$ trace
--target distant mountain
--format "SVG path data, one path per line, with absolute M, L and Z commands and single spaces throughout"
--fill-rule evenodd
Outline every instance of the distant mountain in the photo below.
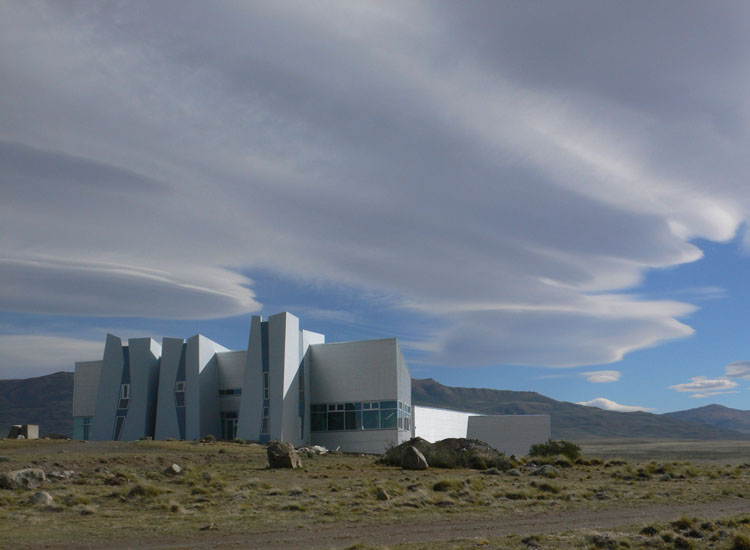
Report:
M 660 438 L 713 440 L 722 439 L 750 439 L 750 411 L 740 411 L 716 405 L 661 415 L 641 412 L 622 413 L 557 401 L 535 392 L 526 392 L 445 386 L 431 379 L 412 379 L 412 404 L 490 414 L 550 414 L 554 439 L 633 438 Z M 0 380 L 0 437 L 7 435 L 10 425 L 24 423 L 39 424 L 41 435 L 52 433 L 72 435 L 73 372 L 59 372 L 51 375 L 26 379 Z
M 449 387 L 430 379 L 412 379 L 412 404 L 490 414 L 547 414 L 551 416 L 552 438 L 557 439 L 621 438 L 656 438 L 713 440 L 724 439 L 749 439 L 750 434 L 722 427 L 695 422 L 666 415 L 659 415 L 643 412 L 616 412 L 564 402 L 560 402 L 537 393 L 473 388 Z
M 698 408 L 664 414 L 663 416 L 704 424 L 715 426 L 724 429 L 730 429 L 750 435 L 750 411 L 739 410 L 726 407 L 719 405 L 713 404 Z
M 11 424 L 38 424 L 40 428 L 40 435 L 54 433 L 68 436 L 72 435 L 72 425 L 73 372 L 60 372 L 50 375 L 32 378 L 0 380 L 0 437 L 6 437 Z

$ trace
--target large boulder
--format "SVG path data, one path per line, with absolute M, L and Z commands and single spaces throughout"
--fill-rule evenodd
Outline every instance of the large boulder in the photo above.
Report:
M 21 470 L 10 471 L 0 474 L 0 488 L 9 489 L 15 489 L 36 488 L 41 486 L 46 480 L 45 474 L 43 470 L 39 468 L 29 468 Z
M 286 442 L 272 441 L 267 445 L 267 455 L 270 468 L 295 468 L 302 467 L 301 459 L 291 444 Z
M 428 468 L 428 462 L 422 453 L 414 446 L 408 446 L 405 450 L 402 456 L 401 463 L 401 468 L 408 470 L 424 470 Z

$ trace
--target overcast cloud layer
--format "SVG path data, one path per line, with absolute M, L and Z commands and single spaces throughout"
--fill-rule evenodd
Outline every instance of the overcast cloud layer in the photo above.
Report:
M 745 3 L 513 3 L 385 2 L 179 3 L 58 3 L 2 2 L 0 128 L 2 267 L 1 306 L 9 310 L 59 314 L 185 318 L 214 318 L 255 311 L 263 301 L 245 274 L 259 268 L 295 277 L 339 283 L 392 296 L 396 304 L 444 319 L 445 328 L 421 344 L 434 364 L 469 365 L 519 364 L 565 366 L 614 362 L 630 351 L 690 335 L 688 302 L 646 300 L 629 291 L 649 270 L 699 260 L 701 252 L 689 239 L 730 240 L 750 217 L 750 140 L 749 5 Z

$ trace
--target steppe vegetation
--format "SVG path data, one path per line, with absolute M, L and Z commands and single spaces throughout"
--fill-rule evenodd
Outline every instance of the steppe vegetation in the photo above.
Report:
M 24 441 L 4 440 L 0 442 L 0 472 L 35 467 L 43 469 L 49 479 L 43 487 L 55 500 L 50 504 L 32 504 L 28 501 L 39 489 L 0 490 L 0 546 L 12 548 L 134 547 L 146 540 L 151 548 L 182 540 L 188 548 L 254 545 L 250 541 L 263 541 L 255 547 L 408 548 L 702 548 L 746 549 L 750 533 L 750 459 L 725 463 L 714 460 L 639 460 L 556 455 L 521 458 L 498 469 L 432 468 L 422 471 L 407 471 L 385 464 L 372 455 L 302 454 L 303 469 L 269 470 L 264 446 L 234 442 L 187 443 L 154 441 L 91 443 L 52 440 Z M 671 518 L 680 506 L 694 513 Z M 183 470 L 175 475 L 164 470 L 176 463 Z

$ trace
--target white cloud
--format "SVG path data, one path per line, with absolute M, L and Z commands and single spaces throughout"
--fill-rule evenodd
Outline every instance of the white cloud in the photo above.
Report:
M 679 301 L 645 299 L 630 292 L 648 270 L 699 260 L 702 253 L 690 239 L 729 240 L 750 216 L 747 183 L 750 115 L 744 90 L 747 42 L 744 5 L 692 6 L 678 19 L 667 6 L 653 9 L 646 27 L 638 10 L 624 3 L 601 9 L 517 9 L 511 4 L 419 4 L 385 3 L 213 3 L 210 15 L 201 3 L 183 2 L 178 12 L 154 2 L 142 10 L 82 4 L 67 8 L 14 2 L 5 6 L 0 58 L 5 76 L 1 98 L 2 262 L 1 307 L 44 314 L 189 318 L 214 318 L 256 311 L 265 297 L 256 296 L 250 274 L 256 269 L 384 294 L 439 321 L 442 328 L 421 344 L 431 362 L 454 365 L 526 364 L 568 366 L 616 362 L 629 352 L 693 334 L 685 319 L 695 308 Z M 623 29 L 602 33 L 602 21 L 619 20 Z M 541 34 L 557 45 L 552 51 L 532 38 Z
M 750 380 L 750 361 L 737 361 L 732 363 L 731 363 L 725 367 L 725 376 L 728 378 L 736 378 L 741 379 Z
M 704 376 L 690 378 L 692 382 L 677 384 L 668 387 L 678 392 L 690 393 L 695 392 L 691 397 L 696 398 L 704 398 L 727 393 L 735 393 L 732 390 L 738 386 L 738 383 L 727 378 L 722 378 L 710 379 Z
M 646 412 L 655 410 L 656 409 L 644 407 L 624 405 L 605 398 L 599 397 L 586 402 L 579 402 L 576 404 L 587 406 L 600 408 L 605 410 L 623 412 L 632 412 L 641 411 Z
M 0 379 L 11 378 L 25 378 L 53 373 L 62 370 L 73 371 L 75 361 L 101 359 L 104 349 L 104 341 L 93 341 L 68 337 L 30 334 L 13 334 L 11 335 L 0 335 Z
M 586 377 L 587 381 L 594 383 L 605 383 L 616 382 L 620 380 L 621 376 L 621 372 L 616 370 L 604 370 L 602 371 L 591 371 L 579 373 L 582 376 Z

